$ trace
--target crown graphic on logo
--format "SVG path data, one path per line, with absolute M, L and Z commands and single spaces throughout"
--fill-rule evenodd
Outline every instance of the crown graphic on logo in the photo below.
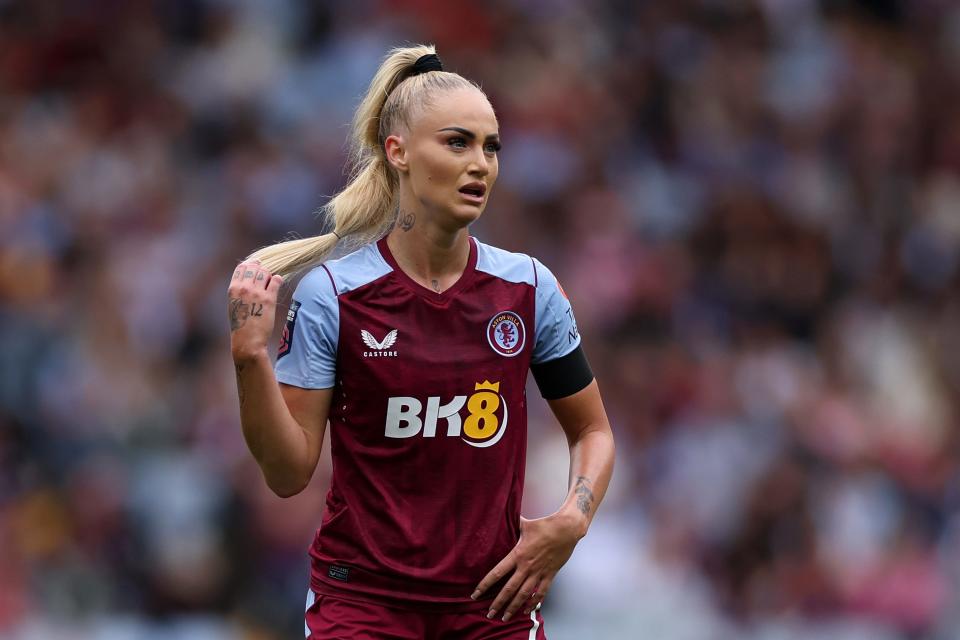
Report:
M 484 383 L 475 383 L 475 391 L 484 390 L 490 390 L 494 392 L 499 393 L 500 382 L 494 383 L 489 382 L 488 380 L 484 380 Z

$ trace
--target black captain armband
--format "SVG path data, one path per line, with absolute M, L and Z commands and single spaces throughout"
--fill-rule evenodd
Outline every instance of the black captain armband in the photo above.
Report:
M 566 355 L 546 362 L 531 365 L 531 370 L 542 396 L 547 400 L 553 400 L 566 397 L 578 392 L 590 384 L 594 380 L 594 375 L 583 351 L 582 346 L 578 345 L 575 349 Z

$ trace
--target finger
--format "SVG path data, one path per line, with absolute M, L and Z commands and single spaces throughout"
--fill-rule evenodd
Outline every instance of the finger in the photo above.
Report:
M 243 272 L 241 276 L 241 281 L 253 280 L 256 275 L 257 271 L 257 266 L 249 262 L 241 264 L 242 269 L 243 267 Z
M 498 582 L 515 568 L 516 564 L 514 553 L 511 551 L 508 555 L 499 562 L 480 582 L 471 596 L 471 598 L 475 600 L 493 585 Z
M 524 614 L 527 615 L 543 602 L 553 580 L 544 577 L 540 582 L 531 596 L 524 610 Z
M 272 293 L 276 293 L 280 288 L 284 282 L 283 277 L 279 275 L 273 275 L 269 280 L 267 284 L 267 290 Z
M 243 265 L 241 264 L 236 267 L 236 268 L 233 274 L 232 279 L 233 280 L 239 280 L 243 273 Z
M 528 603 L 535 592 L 540 580 L 539 576 L 534 575 L 527 578 L 523 583 L 510 603 L 505 610 L 502 620 L 505 622 L 509 620 L 516 611 Z
M 265 289 L 272 274 L 260 266 L 258 262 L 248 262 L 241 265 L 244 270 L 240 280 L 244 282 L 249 281 L 256 287 Z
M 492 603 L 487 615 L 488 619 L 494 618 L 509 605 L 511 604 L 515 596 L 524 584 L 527 578 L 526 574 L 522 573 L 517 570 L 500 591 Z M 528 593 L 532 590 L 532 585 Z
M 522 613 L 526 616 L 530 614 L 533 610 L 541 604 L 543 600 L 543 595 L 535 591 L 530 598 L 524 605 Z

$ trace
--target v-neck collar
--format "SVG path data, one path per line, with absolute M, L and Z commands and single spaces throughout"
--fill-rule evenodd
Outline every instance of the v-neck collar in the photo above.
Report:
M 473 237 L 469 237 L 469 252 L 467 264 L 463 272 L 457 281 L 443 292 L 438 293 L 418 283 L 402 270 L 388 247 L 386 236 L 377 242 L 377 246 L 383 258 L 392 268 L 401 283 L 417 295 L 429 301 L 436 302 L 445 302 L 455 295 L 472 281 L 476 272 L 477 256 L 478 252 L 476 242 Z

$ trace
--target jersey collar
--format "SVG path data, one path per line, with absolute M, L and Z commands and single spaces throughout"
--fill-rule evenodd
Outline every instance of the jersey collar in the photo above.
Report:
M 417 295 L 429 301 L 436 302 L 445 302 L 450 299 L 472 282 L 476 271 L 478 252 L 475 239 L 471 235 L 469 239 L 469 254 L 466 266 L 459 279 L 452 285 L 440 294 L 418 283 L 405 273 L 399 266 L 395 258 L 388 247 L 386 237 L 379 240 L 376 244 L 384 260 L 390 265 L 400 282 L 407 288 Z

